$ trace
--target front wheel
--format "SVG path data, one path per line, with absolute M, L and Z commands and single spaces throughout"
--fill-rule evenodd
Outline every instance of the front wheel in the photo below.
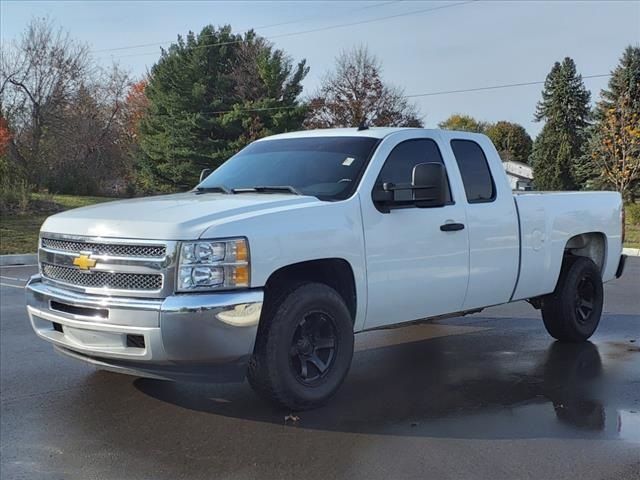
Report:
M 333 289 L 326 285 L 317 283 L 307 283 L 298 286 L 282 296 L 272 305 L 268 305 L 259 332 L 254 353 L 249 365 L 248 380 L 253 389 L 262 397 L 279 406 L 295 410 L 309 409 L 322 404 L 339 388 L 349 370 L 353 354 L 354 337 L 351 316 L 341 296 Z
M 542 298 L 542 315 L 545 326 L 550 335 L 561 341 L 574 342 L 586 341 L 595 331 L 599 323 L 603 306 L 603 287 L 599 269 L 591 259 L 584 257 L 573 257 L 569 256 L 564 259 L 558 283 L 554 292 Z

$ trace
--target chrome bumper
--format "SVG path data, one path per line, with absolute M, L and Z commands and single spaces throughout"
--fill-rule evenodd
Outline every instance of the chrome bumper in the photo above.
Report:
M 64 353 L 101 367 L 126 373 L 144 374 L 147 369 L 150 376 L 165 378 L 171 377 L 156 372 L 190 373 L 212 365 L 245 363 L 253 351 L 263 300 L 263 292 L 259 290 L 205 294 L 181 294 L 162 299 L 139 299 L 81 294 L 48 285 L 36 274 L 26 285 L 27 308 L 32 327 L 37 335 L 53 344 Z

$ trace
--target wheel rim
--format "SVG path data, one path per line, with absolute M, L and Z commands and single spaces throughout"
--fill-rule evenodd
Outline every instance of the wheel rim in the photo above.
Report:
M 308 386 L 320 383 L 323 378 L 329 373 L 334 362 L 337 344 L 337 335 L 334 318 L 323 312 L 310 312 L 303 317 L 298 324 L 293 334 L 290 351 L 290 364 L 297 380 Z
M 596 287 L 594 282 L 589 276 L 583 276 L 578 283 L 576 291 L 576 301 L 575 306 L 576 318 L 580 324 L 584 324 L 588 323 L 594 309 L 596 294 Z

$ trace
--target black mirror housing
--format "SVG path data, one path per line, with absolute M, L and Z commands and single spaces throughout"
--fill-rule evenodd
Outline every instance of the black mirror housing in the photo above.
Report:
M 432 162 L 428 163 L 423 163 L 415 165 L 412 172 L 412 178 L 411 187 L 413 192 L 413 196 L 416 206 L 422 208 L 444 206 L 447 202 L 447 185 L 446 172 L 444 167 L 441 163 Z
M 415 165 L 412 171 L 412 179 L 411 183 L 402 184 L 384 183 L 375 187 L 372 193 L 372 199 L 377 209 L 383 213 L 389 213 L 391 209 L 414 206 L 420 208 L 440 207 L 445 205 L 449 202 L 448 185 L 445 167 L 442 163 L 430 162 Z M 410 191 L 411 195 L 400 195 L 404 191 Z

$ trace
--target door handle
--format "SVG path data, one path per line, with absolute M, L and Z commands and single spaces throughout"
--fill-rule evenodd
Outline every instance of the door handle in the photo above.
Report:
M 449 232 L 450 231 L 457 231 L 465 229 L 465 225 L 461 223 L 446 223 L 440 226 L 441 231 Z

